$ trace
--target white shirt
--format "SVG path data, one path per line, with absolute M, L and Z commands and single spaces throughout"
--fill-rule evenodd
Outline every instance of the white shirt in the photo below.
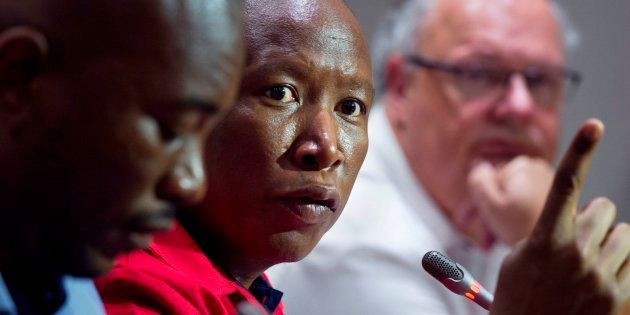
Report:
M 425 272 L 420 265 L 424 254 L 431 250 L 440 251 L 467 268 L 480 283 L 493 293 L 502 260 L 509 251 L 505 246 L 495 246 L 491 251 L 484 251 L 472 245 L 456 231 L 447 219 L 426 194 L 413 175 L 391 129 L 382 106 L 377 106 L 372 112 L 369 126 L 370 146 L 365 162 L 360 172 L 347 205 L 339 220 L 323 238 L 311 254 L 300 262 L 280 265 L 271 268 L 268 273 L 274 286 L 285 293 L 283 297 L 286 313 L 290 315 L 311 314 L 463 314 L 487 314 L 485 310 L 461 296 L 453 294 Z

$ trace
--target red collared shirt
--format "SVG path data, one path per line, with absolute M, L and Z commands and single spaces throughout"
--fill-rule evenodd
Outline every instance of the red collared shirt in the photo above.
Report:
M 235 280 L 219 271 L 203 253 L 181 225 L 176 224 L 175 230 L 157 235 L 154 242 L 147 250 L 133 252 L 118 258 L 111 273 L 95 280 L 108 314 L 237 314 L 236 307 L 241 303 L 245 302 L 264 310 L 263 305 L 274 310 L 273 315 L 283 315 L 283 308 L 280 299 L 282 293 L 271 288 L 265 276 L 256 280 L 249 291 L 243 287 Z

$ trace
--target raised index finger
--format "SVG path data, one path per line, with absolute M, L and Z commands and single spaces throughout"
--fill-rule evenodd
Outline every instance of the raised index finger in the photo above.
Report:
M 566 152 L 556 172 L 552 186 L 548 196 L 542 213 L 532 234 L 532 239 L 550 241 L 557 245 L 565 244 L 573 238 L 575 215 L 581 189 L 589 168 L 596 146 L 603 135 L 604 127 L 601 121 L 594 119 L 590 119 L 583 123 Z

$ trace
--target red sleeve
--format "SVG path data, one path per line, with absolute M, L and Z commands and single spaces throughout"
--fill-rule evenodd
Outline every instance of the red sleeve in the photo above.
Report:
M 169 283 L 168 279 L 158 278 L 141 270 L 125 267 L 127 268 L 116 268 L 109 274 L 94 281 L 101 295 L 107 314 L 120 315 L 146 315 L 169 314 L 229 314 L 217 299 L 200 294 L 194 294 L 192 288 L 184 283 L 182 287 L 173 283 Z

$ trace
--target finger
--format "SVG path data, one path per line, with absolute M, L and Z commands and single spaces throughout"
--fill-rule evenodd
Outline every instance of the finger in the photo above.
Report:
M 500 172 L 500 176 L 504 178 L 510 177 L 522 171 L 530 168 L 534 162 L 534 159 L 524 155 L 520 155 L 515 158 L 503 167 Z
M 490 163 L 484 162 L 476 166 L 471 172 L 469 180 L 469 185 L 472 193 L 476 200 L 485 204 L 500 205 L 504 203 L 504 198 L 498 183 L 496 176 L 496 170 Z M 484 209 L 489 207 L 480 207 Z
M 616 278 L 618 271 L 627 259 L 630 252 L 630 226 L 626 223 L 622 223 L 615 226 L 602 247 L 597 264 L 597 268 L 600 274 L 605 281 Z
M 499 173 L 498 177 L 500 182 L 505 182 L 510 178 L 528 177 L 536 181 L 547 188 L 551 186 L 551 182 L 553 178 L 553 174 L 554 170 L 548 161 L 541 158 L 534 158 L 526 156 L 519 156 L 503 167 Z M 506 190 L 505 186 L 503 190 Z
M 630 262 L 627 257 L 623 266 L 622 266 L 620 271 L 617 277 L 619 285 L 619 287 L 621 291 L 623 296 L 628 297 L 630 298 Z
M 594 263 L 600 252 L 600 247 L 607 235 L 614 221 L 616 214 L 615 206 L 612 202 L 605 198 L 596 198 L 587 204 L 577 216 L 576 223 L 576 238 L 580 251 L 585 258 L 589 268 L 593 262 Z
M 543 211 L 532 235 L 534 240 L 551 240 L 552 244 L 561 245 L 570 242 L 574 235 L 574 225 L 575 211 L 579 198 L 579 194 L 588 170 L 596 146 L 603 134 L 604 127 L 600 120 L 594 119 L 588 119 L 581 127 L 574 138 L 563 158 L 559 166 Z

